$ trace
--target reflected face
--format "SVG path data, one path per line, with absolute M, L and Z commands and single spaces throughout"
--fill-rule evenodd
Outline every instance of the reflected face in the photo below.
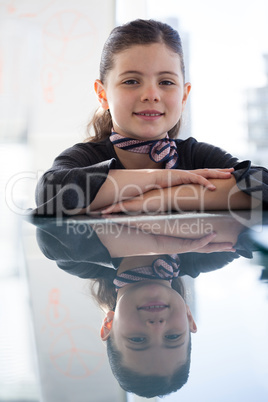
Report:
M 127 367 L 142 374 L 151 375 L 171 375 L 181 365 L 186 362 L 188 342 L 189 344 L 190 331 L 195 332 L 196 327 L 191 315 L 189 308 L 185 303 L 182 297 L 174 290 L 170 286 L 169 282 L 166 281 L 150 280 L 127 286 L 119 290 L 118 300 L 113 320 L 112 331 L 113 341 L 117 349 L 122 353 L 123 359 L 122 364 Z

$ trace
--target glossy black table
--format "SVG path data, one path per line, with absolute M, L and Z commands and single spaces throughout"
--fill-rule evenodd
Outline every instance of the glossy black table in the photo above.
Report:
M 42 401 L 121 401 L 134 399 L 120 388 L 111 371 L 106 354 L 106 349 L 100 338 L 100 327 L 104 314 L 92 299 L 90 293 L 90 284 L 96 272 L 107 273 L 107 277 L 115 275 L 116 270 L 122 263 L 140 266 L 160 257 L 175 255 L 179 257 L 180 276 L 186 285 L 187 300 L 199 330 L 192 335 L 191 361 L 188 381 L 181 389 L 165 397 L 167 401 L 184 401 L 224 402 L 228 401 L 265 402 L 268 397 L 268 296 L 267 275 L 268 269 L 266 215 L 260 213 L 252 214 L 240 211 L 231 214 L 219 211 L 205 214 L 173 214 L 129 216 L 124 215 L 67 217 L 62 219 L 29 217 L 22 222 L 22 241 L 27 270 L 37 355 L 36 369 L 39 373 Z M 212 232 L 216 235 L 209 237 Z

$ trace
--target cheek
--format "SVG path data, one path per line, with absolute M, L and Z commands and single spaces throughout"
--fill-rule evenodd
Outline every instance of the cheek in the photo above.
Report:
M 124 119 L 124 111 L 126 107 L 126 103 L 125 100 L 123 100 L 119 98 L 120 99 L 114 99 L 110 102 L 109 103 L 109 107 L 112 118 L 115 122 L 122 120 L 123 117 Z
M 172 318 L 173 323 L 178 326 L 178 327 L 183 333 L 188 327 L 188 321 L 186 312 L 185 312 L 181 310 L 176 313 L 175 312 Z
M 167 104 L 169 109 L 174 117 L 175 118 L 179 119 L 183 110 L 182 98 L 181 95 L 180 95 L 176 93 L 172 96 L 169 96 L 167 99 L 166 104 Z
M 178 108 L 181 112 L 183 105 L 183 99 L 181 95 L 177 98 L 177 102 Z
M 134 306 L 135 305 L 135 301 L 132 300 L 125 297 L 122 299 L 120 299 L 116 306 L 115 311 L 114 319 L 117 320 L 129 320 L 131 316 L 132 317 L 135 316 L 135 312 L 136 310 Z
M 132 303 L 128 303 L 128 301 L 125 303 L 121 303 L 120 308 L 116 308 L 114 318 L 114 324 L 119 327 L 120 326 L 121 328 L 134 329 L 141 324 L 137 311 L 134 306 L 134 302 Z
M 113 332 L 115 337 L 117 338 L 127 336 L 127 334 L 137 333 L 143 329 L 141 325 L 140 321 L 133 317 L 128 314 L 127 316 L 122 315 L 113 320 Z

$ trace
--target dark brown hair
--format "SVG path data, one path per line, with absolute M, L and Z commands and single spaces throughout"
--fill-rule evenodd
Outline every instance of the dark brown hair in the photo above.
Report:
M 128 392 L 130 392 L 143 397 L 150 398 L 157 396 L 160 397 L 167 395 L 180 389 L 188 381 L 191 361 L 191 335 L 189 332 L 189 339 L 187 347 L 187 352 L 186 361 L 176 369 L 174 371 L 170 376 L 148 375 L 141 374 L 130 369 L 122 364 L 123 357 L 121 352 L 115 348 L 112 336 L 109 337 L 107 341 L 107 353 L 111 369 L 121 388 Z
M 104 85 L 109 72 L 113 68 L 115 55 L 135 45 L 148 45 L 154 43 L 163 43 L 173 51 L 179 55 L 183 77 L 185 76 L 185 71 L 182 44 L 178 32 L 167 24 L 153 20 L 144 20 L 138 19 L 113 29 L 104 45 L 101 57 L 100 66 L 100 73 L 99 78 Z M 110 135 L 112 127 L 112 120 L 109 110 L 103 110 L 102 108 L 98 108 L 88 125 L 88 133 L 93 126 L 96 136 L 87 138 L 87 141 L 92 141 L 96 142 L 106 139 Z M 168 132 L 170 138 L 174 138 L 178 135 L 180 124 L 179 120 L 176 125 Z

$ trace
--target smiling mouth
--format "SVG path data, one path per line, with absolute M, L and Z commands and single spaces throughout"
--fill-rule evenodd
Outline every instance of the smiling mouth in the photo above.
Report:
M 148 305 L 144 305 L 140 307 L 138 307 L 138 310 L 150 311 L 151 312 L 162 311 L 167 308 L 169 308 L 169 305 L 163 304 L 146 304 Z
M 161 116 L 164 114 L 162 113 L 134 113 L 136 115 L 141 116 L 152 117 L 156 117 Z

